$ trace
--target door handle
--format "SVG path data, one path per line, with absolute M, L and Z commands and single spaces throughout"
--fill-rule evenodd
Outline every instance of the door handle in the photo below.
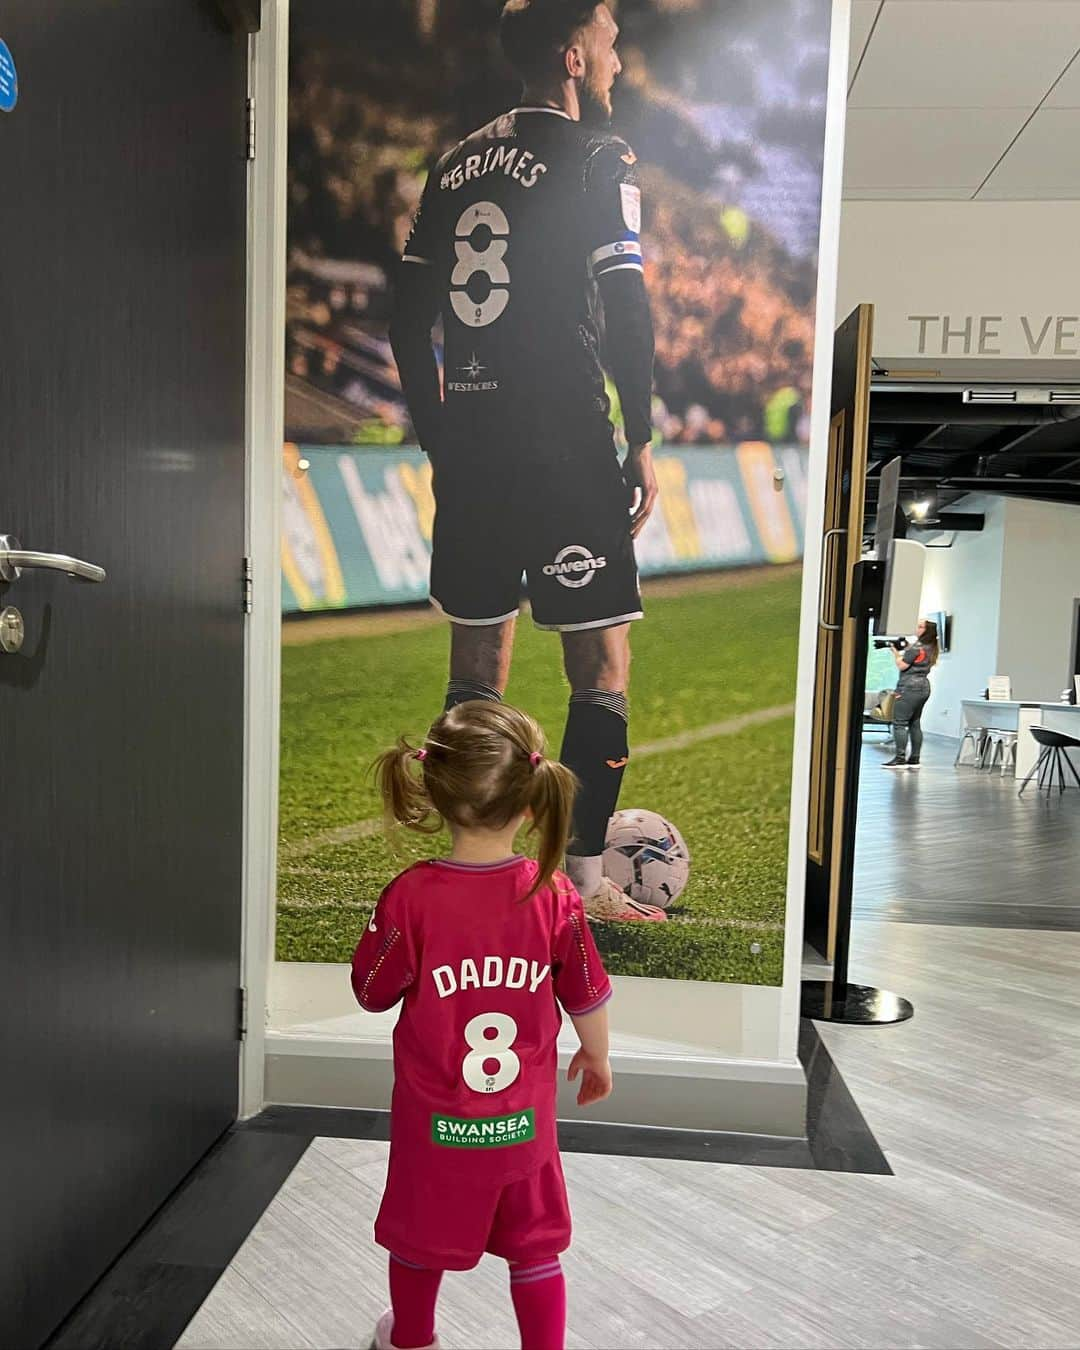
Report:
M 819 604 L 819 624 L 821 628 L 831 632 L 842 631 L 843 623 L 838 624 L 828 622 L 824 612 L 827 599 L 825 588 L 826 575 L 828 564 L 828 551 L 830 542 L 833 537 L 846 536 L 849 531 L 845 528 L 834 528 L 827 531 L 823 538 L 821 569 L 819 580 L 820 599 Z
M 9 583 L 18 579 L 23 569 L 41 569 L 61 572 L 75 579 L 90 583 L 100 583 L 106 579 L 106 571 L 98 566 L 69 556 L 23 550 L 16 538 L 10 535 L 0 535 L 0 581 Z

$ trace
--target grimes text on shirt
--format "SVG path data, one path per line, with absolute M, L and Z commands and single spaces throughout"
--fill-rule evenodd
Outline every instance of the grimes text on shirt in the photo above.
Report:
M 548 165 L 537 161 L 532 151 L 520 151 L 517 147 L 499 146 L 489 147 L 484 155 L 469 155 L 463 162 L 441 176 L 440 187 L 444 190 L 457 191 L 471 180 L 499 171 L 519 182 L 523 188 L 532 188 L 539 180 L 540 176 L 548 172 Z

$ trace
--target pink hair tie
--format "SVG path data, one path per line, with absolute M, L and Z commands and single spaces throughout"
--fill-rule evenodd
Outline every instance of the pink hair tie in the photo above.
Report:
M 542 753 L 537 751 L 530 754 L 530 763 L 534 769 L 539 766 L 543 761 L 543 757 Z
M 425 761 L 428 756 L 428 751 L 424 747 L 415 752 L 414 759 L 421 762 Z

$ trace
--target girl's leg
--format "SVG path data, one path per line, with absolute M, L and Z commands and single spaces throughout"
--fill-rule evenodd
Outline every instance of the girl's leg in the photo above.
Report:
M 420 1350 L 433 1344 L 435 1340 L 435 1308 L 443 1272 L 418 1266 L 391 1254 L 389 1260 L 389 1279 L 393 1318 L 391 1338 L 394 1350 Z
M 521 1338 L 522 1350 L 563 1350 L 566 1320 L 566 1288 L 560 1261 L 556 1256 L 542 1260 L 510 1265 L 511 1294 Z

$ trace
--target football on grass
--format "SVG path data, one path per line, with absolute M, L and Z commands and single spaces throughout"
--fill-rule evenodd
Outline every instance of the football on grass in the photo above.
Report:
M 627 895 L 639 902 L 666 909 L 672 905 L 686 886 L 691 860 L 689 851 L 678 829 L 658 813 L 640 809 L 619 810 L 609 821 L 604 858 L 604 872 Z

